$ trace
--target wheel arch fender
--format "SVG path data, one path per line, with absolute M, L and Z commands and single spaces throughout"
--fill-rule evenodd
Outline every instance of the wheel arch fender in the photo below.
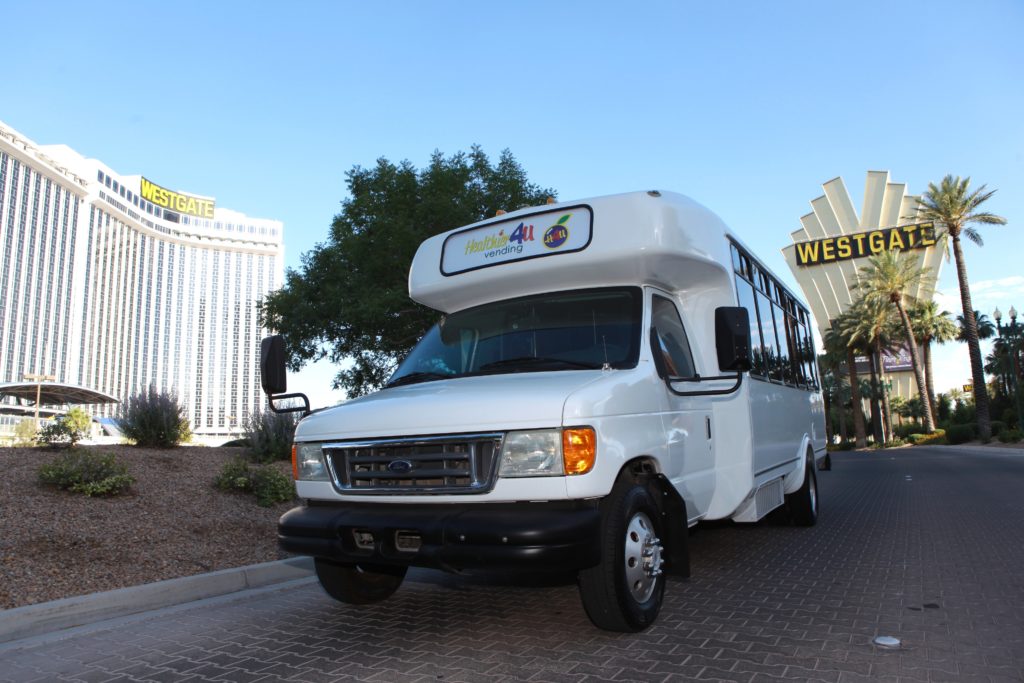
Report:
M 810 436 L 806 432 L 801 440 L 800 446 L 796 454 L 797 464 L 796 468 L 784 477 L 784 491 L 787 495 L 795 492 L 802 486 L 806 473 L 807 468 L 815 462 L 813 448 Z
M 648 456 L 639 456 L 627 462 L 620 471 L 613 490 L 636 483 L 642 483 L 647 487 L 659 510 L 663 532 L 662 544 L 665 550 L 665 574 L 686 578 L 690 576 L 690 561 L 688 544 L 689 534 L 687 509 L 685 501 L 671 482 L 660 470 L 655 458 Z

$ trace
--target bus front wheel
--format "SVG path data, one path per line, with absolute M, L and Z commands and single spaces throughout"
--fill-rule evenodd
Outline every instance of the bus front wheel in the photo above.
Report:
M 603 506 L 601 561 L 597 566 L 580 571 L 579 588 L 583 605 L 588 616 L 597 627 L 611 631 L 636 632 L 645 629 L 656 619 L 662 603 L 665 585 L 665 576 L 662 570 L 663 559 L 661 515 L 649 490 L 640 483 L 629 482 L 624 487 L 617 486 Z

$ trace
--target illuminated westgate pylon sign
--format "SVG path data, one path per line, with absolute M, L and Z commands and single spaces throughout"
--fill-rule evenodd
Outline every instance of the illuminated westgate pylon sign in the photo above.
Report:
M 791 233 L 793 242 L 781 250 L 812 311 L 822 338 L 829 329 L 831 322 L 848 309 L 857 296 L 851 289 L 860 279 L 859 271 L 872 255 L 894 249 L 916 255 L 918 265 L 929 269 L 913 294 L 918 300 L 931 301 L 943 261 L 942 255 L 944 226 L 918 221 L 918 196 L 907 194 L 906 184 L 890 182 L 888 171 L 868 171 L 863 204 L 859 216 L 841 177 L 822 184 L 824 194 L 810 201 L 812 211 L 800 218 L 801 228 Z M 899 386 L 898 395 L 908 396 L 917 392 L 912 388 Z

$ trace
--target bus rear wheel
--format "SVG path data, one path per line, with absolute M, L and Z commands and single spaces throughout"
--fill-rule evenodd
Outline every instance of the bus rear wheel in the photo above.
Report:
M 639 483 L 631 483 L 612 493 L 607 503 L 602 524 L 601 560 L 598 565 L 579 572 L 579 587 L 582 603 L 588 616 L 597 627 L 610 631 L 636 632 L 644 629 L 654 622 L 661 608 L 665 585 L 665 576 L 662 570 L 663 558 L 661 518 L 660 513 L 648 489 Z
M 325 592 L 338 601 L 355 605 L 369 604 L 385 600 L 393 594 L 401 585 L 407 572 L 407 567 L 397 567 L 378 565 L 360 565 L 339 563 L 323 558 L 315 558 L 315 568 L 318 579 Z
M 800 489 L 786 497 L 786 506 L 793 524 L 800 526 L 814 526 L 818 516 L 818 494 L 814 459 L 812 454 L 808 453 L 804 476 L 804 481 Z

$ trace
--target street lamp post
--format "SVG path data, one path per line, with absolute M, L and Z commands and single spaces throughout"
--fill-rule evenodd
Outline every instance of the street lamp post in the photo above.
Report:
M 1024 422 L 1021 409 L 1018 381 L 1018 352 L 1021 341 L 1024 336 L 1024 324 L 1020 325 L 1016 322 L 1017 312 L 1012 305 L 1009 310 L 1010 322 L 1006 325 L 1001 324 L 1002 314 L 997 307 L 992 314 L 995 319 L 999 336 L 1006 340 L 1011 359 L 1010 373 L 1013 385 L 1015 405 L 1017 416 L 1017 429 L 1024 429 Z
M 41 398 L 41 385 L 43 381 L 56 381 L 56 376 L 51 375 L 27 373 L 23 375 L 24 381 L 33 381 L 37 383 L 37 388 L 35 406 L 35 427 L 38 432 L 39 426 L 39 409 Z

